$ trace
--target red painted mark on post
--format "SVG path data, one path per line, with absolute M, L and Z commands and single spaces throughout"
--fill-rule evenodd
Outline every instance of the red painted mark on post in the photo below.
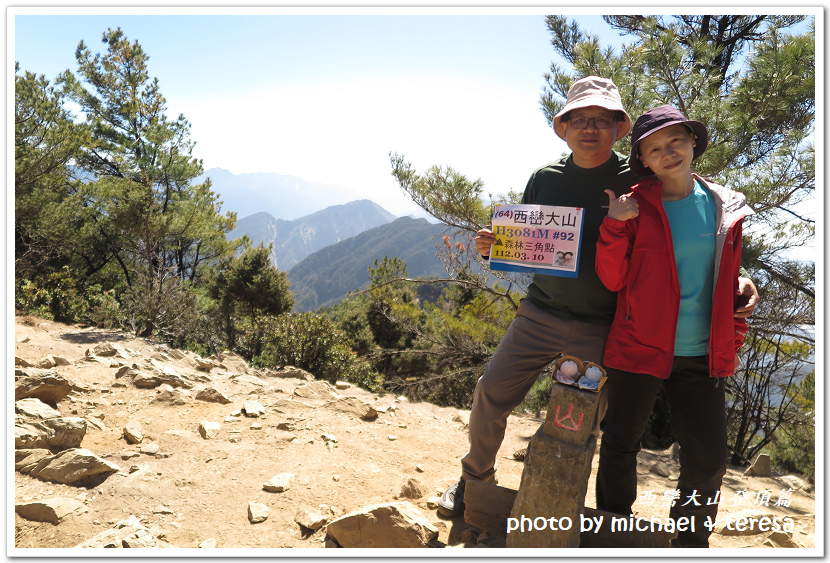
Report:
M 566 415 L 560 418 L 560 410 L 561 406 L 557 404 L 556 415 L 555 413 L 554 423 L 558 426 L 567 430 L 577 432 L 581 429 L 584 413 L 580 413 L 578 422 L 574 421 L 573 414 L 574 405 L 570 403 L 569 409 Z M 569 425 L 562 424 L 566 421 L 569 421 Z

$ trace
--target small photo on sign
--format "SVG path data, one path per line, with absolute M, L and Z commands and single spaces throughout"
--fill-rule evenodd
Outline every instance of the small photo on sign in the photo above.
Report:
M 567 252 L 557 251 L 555 257 L 554 263 L 556 266 L 560 266 L 564 268 L 575 268 L 574 253 L 572 252 Z

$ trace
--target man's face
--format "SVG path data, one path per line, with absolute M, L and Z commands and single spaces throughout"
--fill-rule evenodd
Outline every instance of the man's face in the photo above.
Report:
M 565 139 L 574 156 L 575 162 L 583 162 L 600 164 L 609 158 L 614 144 L 617 138 L 618 122 L 614 120 L 614 113 L 598 106 L 589 106 L 591 107 L 577 109 L 569 112 L 569 121 L 562 121 L 565 132 Z M 583 129 L 578 129 L 573 126 L 574 119 L 581 119 L 601 118 L 612 120 L 611 128 L 606 129 L 599 129 L 593 120 L 589 121 L 587 126 Z

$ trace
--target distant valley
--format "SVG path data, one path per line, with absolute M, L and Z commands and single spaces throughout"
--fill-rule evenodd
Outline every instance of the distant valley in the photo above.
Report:
M 397 257 L 406 263 L 409 277 L 439 276 L 445 278 L 446 272 L 436 256 L 436 244 L 440 244 L 440 238 L 446 229 L 446 225 L 429 223 L 424 219 L 401 217 L 392 222 L 366 231 L 356 236 L 317 251 L 292 268 L 287 274 L 295 300 L 294 311 L 301 312 L 315 310 L 320 307 L 337 303 L 350 291 L 363 288 L 368 281 L 368 269 L 376 259 L 381 262 L 384 257 Z
M 364 287 L 368 281 L 368 268 L 378 259 L 398 257 L 406 263 L 409 277 L 444 276 L 446 272 L 436 256 L 436 244 L 446 229 L 445 225 L 431 223 L 422 218 L 396 217 L 369 199 L 348 200 L 347 191 L 294 177 L 275 174 L 249 174 L 237 175 L 215 167 L 204 174 L 212 179 L 212 189 L 223 201 L 222 212 L 237 212 L 236 228 L 225 235 L 231 240 L 247 234 L 254 245 L 272 245 L 271 261 L 278 269 L 287 273 L 295 299 L 294 312 L 309 311 L 337 303 L 350 291 Z

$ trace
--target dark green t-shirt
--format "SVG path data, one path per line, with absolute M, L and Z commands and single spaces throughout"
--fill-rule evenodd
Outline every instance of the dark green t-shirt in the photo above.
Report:
M 576 320 L 596 324 L 611 324 L 614 318 L 616 303 L 616 293 L 607 290 L 598 277 L 595 268 L 596 246 L 599 236 L 599 227 L 608 210 L 608 195 L 603 191 L 610 188 L 618 196 L 629 192 L 632 186 L 638 182 L 639 177 L 630 171 L 627 157 L 615 152 L 609 160 L 601 166 L 589 169 L 581 168 L 575 165 L 570 155 L 538 169 L 531 175 L 521 203 L 584 208 L 583 227 L 578 276 L 574 279 L 536 273 L 526 295 L 536 305 L 561 319 Z

